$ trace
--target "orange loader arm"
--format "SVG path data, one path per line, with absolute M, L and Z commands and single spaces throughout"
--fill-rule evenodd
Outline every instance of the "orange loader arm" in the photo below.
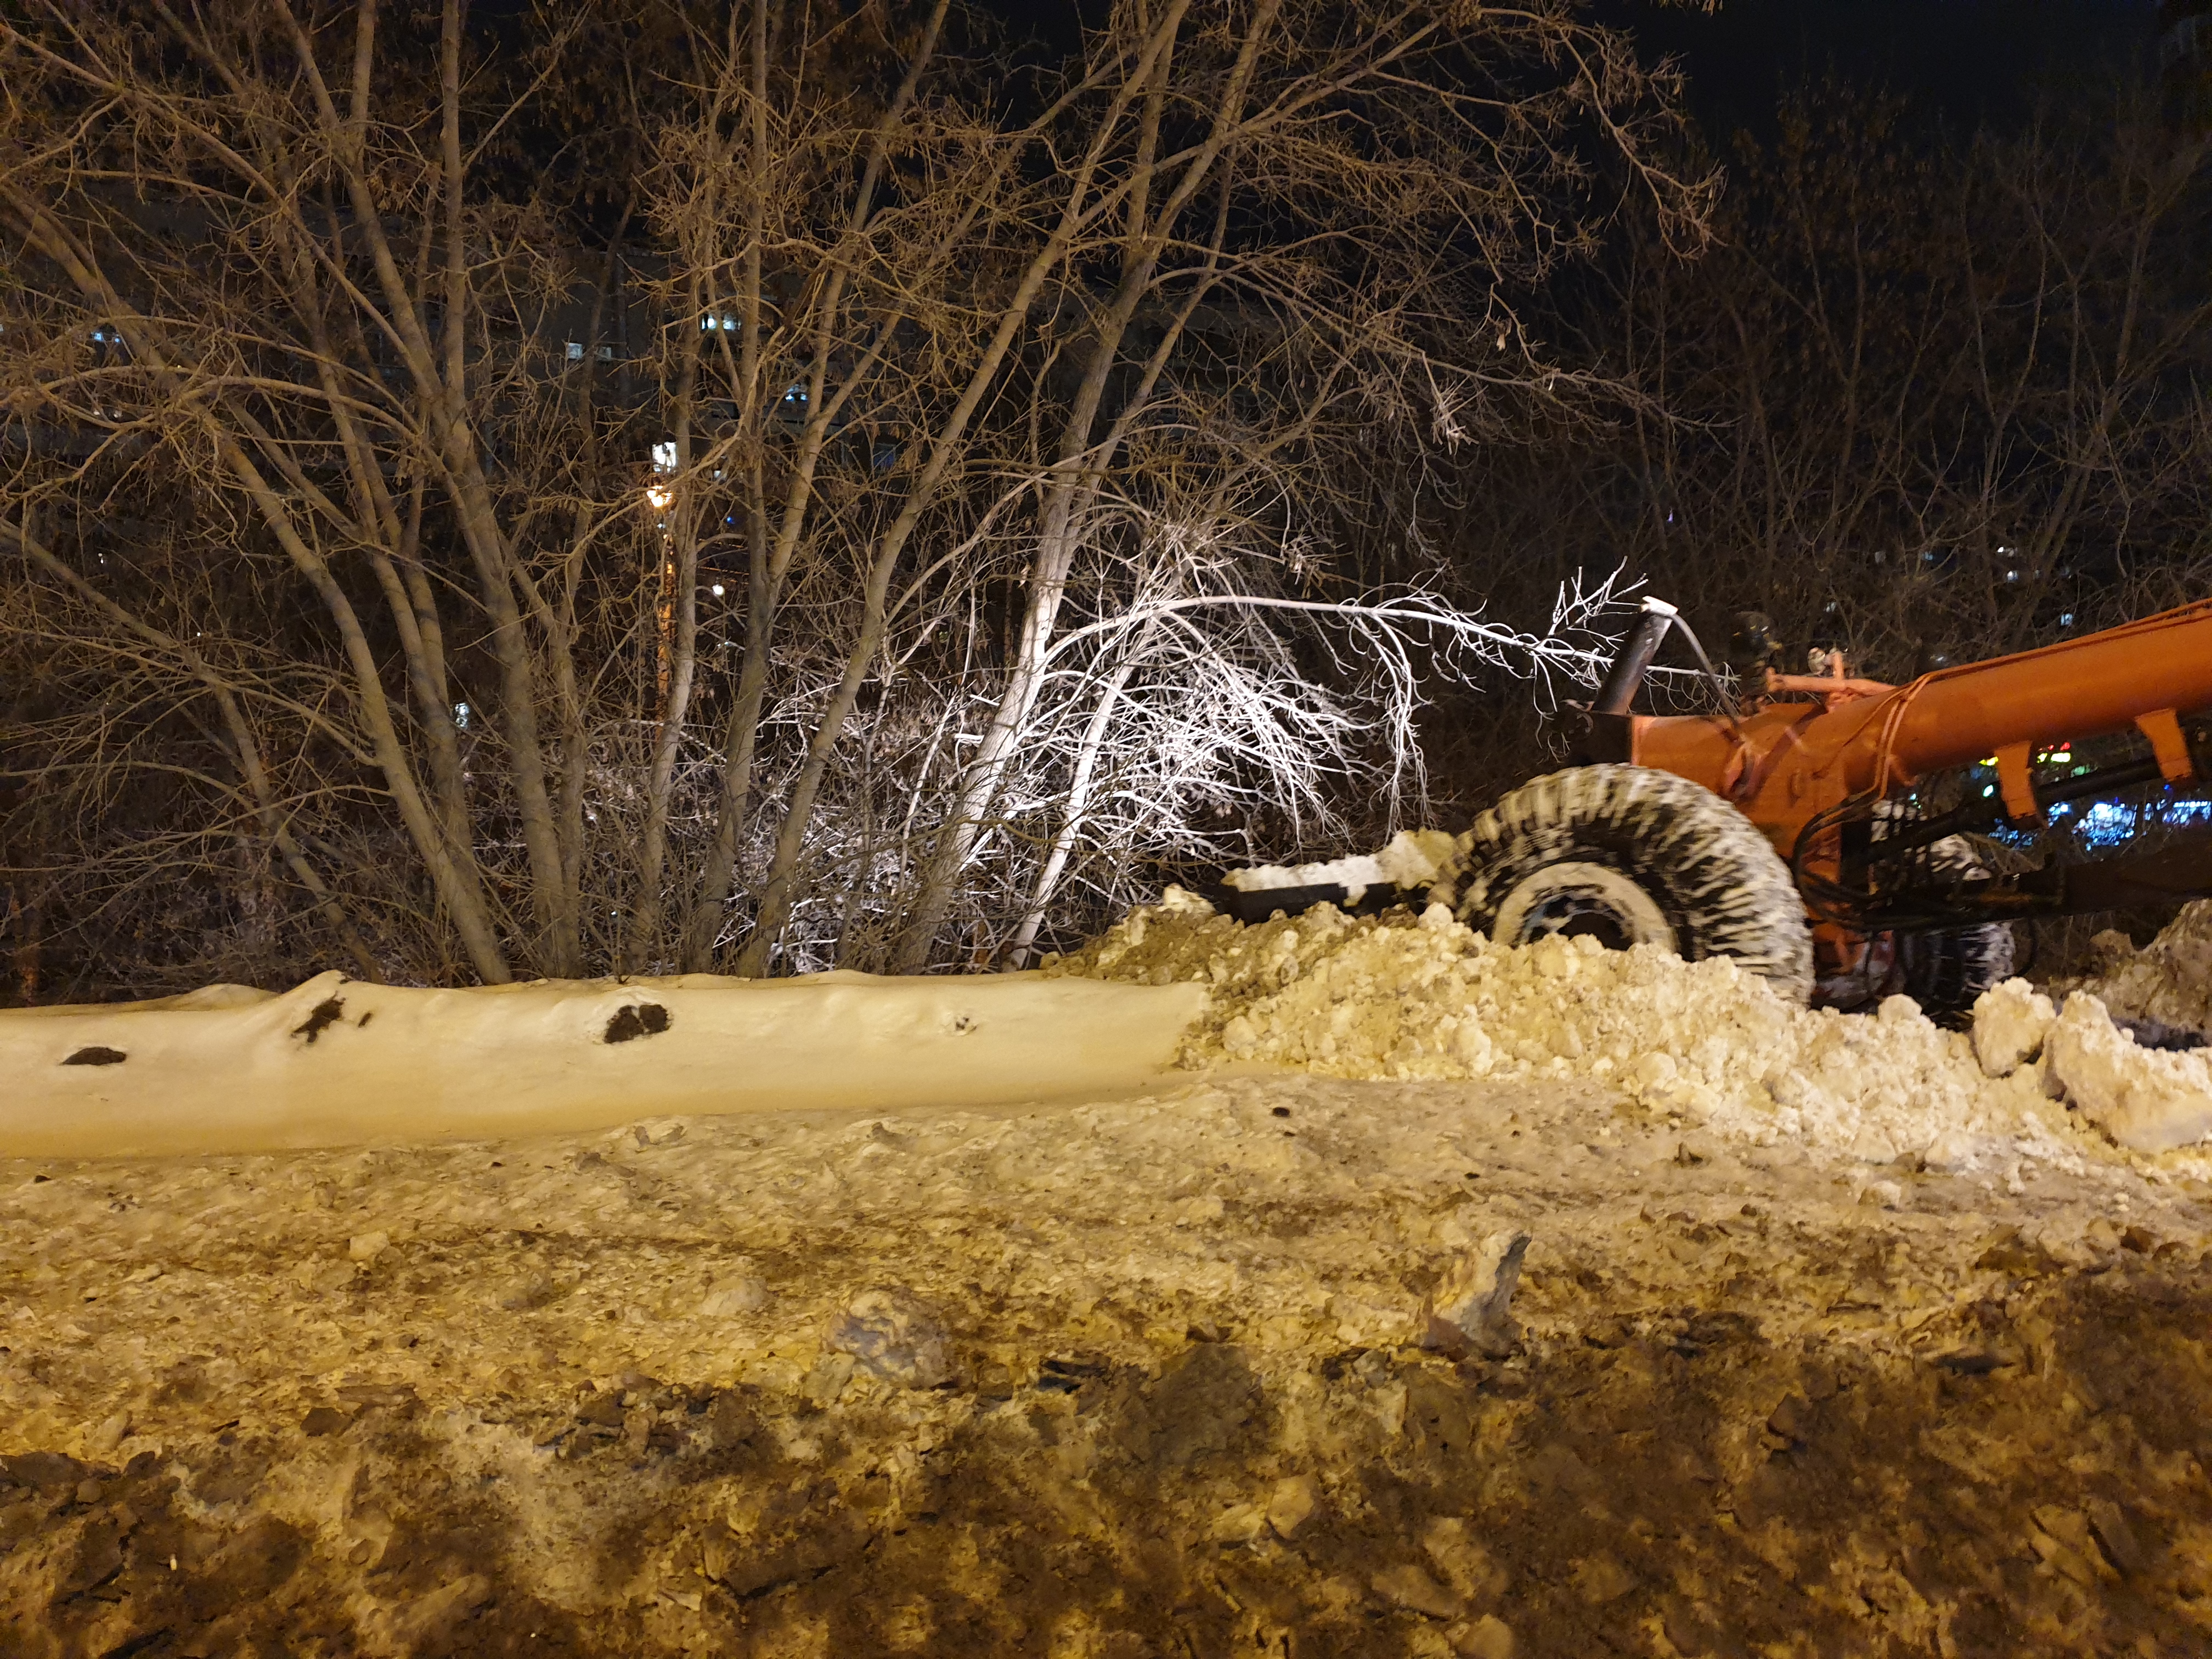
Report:
M 1838 653 L 1832 678 L 1767 676 L 1763 694 L 1745 710 L 1715 715 L 1654 717 L 1628 712 L 1639 683 L 1668 630 L 1681 624 L 1672 607 L 1650 599 L 1589 711 L 1586 759 L 1636 763 L 1674 773 L 1723 794 L 1765 834 L 1790 867 L 1812 920 L 1821 981 L 1842 983 L 1878 970 L 1897 934 L 2212 896 L 2212 838 L 2199 836 L 2156 852 L 2010 872 L 1939 870 L 1931 848 L 1948 835 L 2039 823 L 2046 806 L 2158 781 L 2173 786 L 2212 774 L 2212 599 L 2037 650 L 1933 672 L 1903 686 L 1844 678 Z M 1882 813 L 1881 806 L 1935 773 L 1995 755 L 2002 806 L 1976 799 L 1945 813 Z M 2038 749 L 2134 729 L 2148 740 L 2149 755 L 2094 772 L 2037 780 L 2032 764 Z
M 2164 781 L 2179 784 L 2198 775 L 2179 717 L 2212 706 L 2212 600 L 2202 601 L 2115 629 L 2002 658 L 1942 670 L 1899 687 L 1873 682 L 1770 677 L 1773 688 L 1786 694 L 1820 689 L 1820 702 L 1768 697 L 1737 721 L 1723 716 L 1638 716 L 1601 710 L 1594 716 L 1594 758 L 1627 760 L 1691 778 L 1725 796 L 1764 830 L 1786 860 L 1811 820 L 1856 797 L 1890 798 L 1931 773 L 1996 755 L 2007 817 L 2033 822 L 2040 811 L 2030 775 L 2031 756 L 2039 746 L 2138 728 L 2149 741 Z

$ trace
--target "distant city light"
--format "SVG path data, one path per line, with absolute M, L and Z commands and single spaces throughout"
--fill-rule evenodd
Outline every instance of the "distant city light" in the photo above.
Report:
M 2149 823 L 2166 825 L 2200 824 L 2212 820 L 2212 800 L 2183 799 L 2139 806 L 2112 801 L 2097 801 L 2080 809 L 2073 803 L 2058 803 L 2051 809 L 2050 815 L 2054 821 L 2065 821 L 2079 814 L 2075 830 L 2088 847 L 2102 849 L 2122 845 L 2136 837 Z

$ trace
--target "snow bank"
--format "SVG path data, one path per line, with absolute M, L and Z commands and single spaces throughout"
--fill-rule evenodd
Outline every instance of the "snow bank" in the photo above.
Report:
M 2161 1151 L 2212 1133 L 2212 1077 L 2200 1079 L 2176 1058 L 2138 1049 L 2086 999 L 2069 1032 L 2104 1025 L 2103 1072 L 2026 1063 L 2045 1048 L 2055 1011 L 2020 981 L 1990 999 L 1977 1036 L 1939 1029 L 1905 996 L 1888 998 L 1874 1018 L 1793 1007 L 1727 958 L 1686 964 L 1655 946 L 1607 952 L 1590 939 L 1547 939 L 1522 951 L 1496 947 L 1435 906 L 1358 920 L 1329 907 L 1248 927 L 1171 889 L 1168 904 L 1138 913 L 1048 973 L 1208 987 L 1211 1003 L 1184 1040 L 1185 1065 L 1261 1060 L 1347 1079 L 1575 1078 L 1603 1082 L 1686 1122 L 1763 1144 L 1788 1141 L 1879 1164 L 1909 1157 L 1948 1170 L 1983 1169 L 2026 1154 L 2059 1162 L 2078 1157 L 2077 1133 L 2049 1091 L 2079 1088 L 2083 1114 L 2133 1151 Z
M 2138 1045 L 2094 994 L 2076 991 L 2062 1009 L 2019 980 L 1983 997 L 1972 1035 L 1940 1030 L 1906 997 L 1891 997 L 1873 1018 L 1795 1008 L 1726 958 L 1687 964 L 1654 946 L 1608 953 L 1587 939 L 1496 948 L 1439 906 L 1356 920 L 1332 907 L 1246 927 L 1173 888 L 1164 906 L 1137 911 L 1081 951 L 1037 973 L 898 980 L 841 972 L 763 982 L 702 975 L 437 991 L 367 985 L 327 973 L 282 996 L 226 986 L 145 1004 L 0 1012 L 0 1157 L 234 1152 L 611 1127 L 645 1115 L 815 1108 L 982 1106 L 1141 1087 L 1170 1065 L 1273 1064 L 1348 1079 L 1576 1079 L 1617 1088 L 1655 1114 L 1757 1144 L 1790 1143 L 1876 1164 L 1906 1158 L 1951 1170 L 2080 1159 L 2084 1123 L 2136 1154 L 2155 1154 L 2212 1139 L 2212 1052 L 2168 1054 Z M 2212 933 L 2212 911 L 2197 905 L 2148 957 L 2166 1009 L 2206 995 L 2183 948 Z
M 744 1112 L 773 1109 L 996 1104 L 1141 1086 L 1174 1058 L 1180 1033 L 1205 1000 L 1196 988 L 1097 984 L 1023 975 L 898 980 L 841 971 L 774 981 L 699 975 L 435 990 L 368 985 L 327 972 L 282 995 L 226 986 L 145 1003 L 0 1011 L 0 1156 L 77 1156 L 250 1151 L 610 1127 L 652 1114 Z
M 2092 993 L 2116 1019 L 2148 1028 L 2148 1035 L 2185 1034 L 2212 1038 L 2212 900 L 2189 902 L 2150 945 L 2136 951 L 2125 934 L 2114 931 L 2100 934 L 2093 943 L 2105 964 L 2102 971 L 2071 988 Z

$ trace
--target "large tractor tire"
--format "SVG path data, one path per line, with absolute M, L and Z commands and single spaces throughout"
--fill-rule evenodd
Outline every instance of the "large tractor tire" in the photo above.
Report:
M 1690 961 L 1725 955 L 1764 977 L 1787 1000 L 1803 1004 L 1813 986 L 1813 956 L 1804 908 L 1784 862 L 1751 822 L 1712 791 L 1674 774 L 1632 765 L 1608 764 L 1572 769 L 1540 777 L 1513 792 L 1479 817 L 1468 836 L 1457 913 L 1462 921 L 1500 944 L 1522 945 L 1550 933 L 1593 935 L 1610 949 L 1644 943 L 1662 945 Z
M 1959 1028 L 1970 1024 L 1972 1006 L 1978 996 L 2013 975 L 2015 942 L 2010 927 L 2002 923 L 1982 923 L 1940 931 L 1900 933 L 1894 940 L 1894 964 L 1882 990 L 1911 996 L 1928 1017 L 1940 1024 Z M 1988 874 L 1989 862 L 1968 839 L 1953 835 L 1933 843 L 1925 851 L 1929 872 L 1942 878 Z M 1877 809 L 1876 837 L 1892 823 L 1908 821 L 1911 815 L 1899 805 L 1884 801 Z
M 1897 937 L 1891 985 L 1912 999 L 1927 1016 L 1939 1024 L 1962 1030 L 1971 1024 L 1972 1006 L 1980 994 L 2013 975 L 2015 943 L 2009 926 L 1986 922 L 1942 932 L 1906 933 Z

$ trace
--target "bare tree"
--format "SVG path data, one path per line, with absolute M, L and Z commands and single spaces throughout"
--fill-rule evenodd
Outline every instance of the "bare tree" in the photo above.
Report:
M 811 824 L 844 728 L 879 665 L 927 659 L 916 643 L 994 585 L 1017 596 L 1004 657 L 988 665 L 988 716 L 975 732 L 953 723 L 950 806 L 933 816 L 892 964 L 921 966 L 1008 797 L 1072 603 L 1087 623 L 1131 599 L 1115 539 L 1170 529 L 1199 474 L 1219 496 L 1262 476 L 1278 493 L 1277 541 L 1311 544 L 1316 520 L 1301 510 L 1354 446 L 1409 428 L 1460 440 L 1489 433 L 1548 376 L 1488 343 L 1513 338 L 1510 295 L 1583 235 L 1577 171 L 1558 140 L 1586 113 L 1668 224 L 1694 222 L 1700 191 L 1651 166 L 1644 124 L 1659 114 L 1620 42 L 1553 8 L 1477 14 L 1427 6 L 1321 9 L 1273 3 L 1198 9 L 1170 1 L 1117 7 L 1066 75 L 1036 89 L 1035 114 L 1013 125 L 962 112 L 969 88 L 933 63 L 943 8 L 872 128 L 832 131 L 758 14 L 750 38 L 702 46 L 706 110 L 672 145 L 667 228 L 689 270 L 720 269 L 734 280 L 705 299 L 732 422 L 723 441 L 685 456 L 676 487 L 722 501 L 700 477 L 739 483 L 734 525 L 748 545 L 744 665 L 724 738 L 720 818 L 687 931 L 686 963 L 705 965 L 759 799 L 755 775 L 781 614 L 799 562 L 830 550 L 857 604 L 842 631 L 847 646 L 785 799 L 739 967 L 761 971 L 790 916 Z M 822 157 L 848 165 L 857 182 L 834 195 L 814 180 Z M 1291 584 L 1327 583 L 1332 560 L 1318 550 Z M 1079 752 L 1059 787 L 1088 789 Z
M 1874 672 L 1896 678 L 2044 641 L 2201 596 L 2212 561 L 2204 530 L 2212 440 L 2201 144 L 2179 144 L 2134 94 L 2014 132 L 1929 135 L 1888 101 L 1815 87 L 1790 98 L 1773 146 L 1741 145 L 1714 252 L 1692 267 L 1627 238 L 1599 296 L 1561 309 L 1552 326 L 1647 394 L 1608 431 L 1562 429 L 1553 442 L 1474 458 L 1491 514 L 1467 521 L 1459 553 L 1503 601 L 1542 592 L 1574 563 L 1610 553 L 1721 634 L 1737 607 L 1769 611 L 1796 647 L 1842 646 Z
M 1440 629 L 1500 660 L 1529 641 L 1429 600 L 1377 608 L 1343 530 L 1365 514 L 1364 460 L 1497 435 L 1590 384 L 1532 356 L 1512 308 L 1632 193 L 1673 234 L 1697 232 L 1705 190 L 1656 163 L 1668 89 L 1569 7 L 1125 0 L 1063 70 L 1021 79 L 949 3 L 860 10 L 778 0 L 709 12 L 648 0 L 552 14 L 527 54 L 492 58 L 457 0 L 417 39 L 371 0 L 76 8 L 46 0 L 0 21 L 0 222 L 18 252 L 0 302 L 0 390 L 8 420 L 0 539 L 25 576 L 6 599 L 6 648 L 46 677 L 11 741 L 10 769 L 38 787 L 9 822 L 23 881 L 73 897 L 81 927 L 221 890 L 241 974 L 269 975 L 278 911 L 301 960 L 337 947 L 361 969 L 421 977 L 924 961 L 956 936 L 1029 945 L 1065 882 L 1116 899 L 1166 850 L 1208 847 L 1201 802 L 1264 787 L 1324 823 L 1331 793 L 1405 772 L 1415 634 Z M 579 184 L 565 149 L 534 156 L 517 139 L 609 146 L 560 102 L 611 41 L 627 57 L 601 77 L 639 166 Z M 1151 836 L 1099 836 L 1105 800 L 1143 801 L 1170 819 Z
M 173 660 L 190 681 L 261 716 L 279 696 L 269 681 L 298 672 L 316 682 L 312 696 L 292 696 L 293 743 L 322 744 L 368 769 L 475 975 L 505 981 L 515 951 L 549 973 L 579 969 L 574 790 L 556 792 L 552 775 L 579 726 L 571 621 L 581 556 L 606 523 L 605 480 L 594 480 L 573 519 L 546 512 L 562 479 L 512 466 L 509 446 L 574 393 L 547 361 L 544 316 L 563 273 L 538 257 L 528 209 L 486 212 L 471 196 L 481 140 L 465 139 L 461 10 L 452 5 L 431 52 L 395 52 L 373 3 L 344 14 L 235 7 L 99 22 L 70 7 L 7 33 L 12 118 L 0 212 L 31 260 L 9 321 L 10 414 L 53 442 L 27 444 L 10 487 L 6 535 L 35 573 L 70 590 L 111 628 L 153 643 L 136 608 L 176 594 L 102 588 L 33 527 L 61 508 L 94 522 L 133 489 L 185 494 L 198 509 L 167 537 L 184 565 L 238 559 L 240 583 L 210 571 L 214 642 Z M 463 704 L 498 722 L 500 813 L 520 847 L 524 880 L 502 883 L 489 866 L 465 751 Z M 311 605 L 331 652 L 280 640 Z M 459 696 L 457 651 L 497 692 Z M 227 744 L 240 771 L 252 774 L 243 713 Z M 450 539 L 460 564 L 431 556 L 425 534 Z

